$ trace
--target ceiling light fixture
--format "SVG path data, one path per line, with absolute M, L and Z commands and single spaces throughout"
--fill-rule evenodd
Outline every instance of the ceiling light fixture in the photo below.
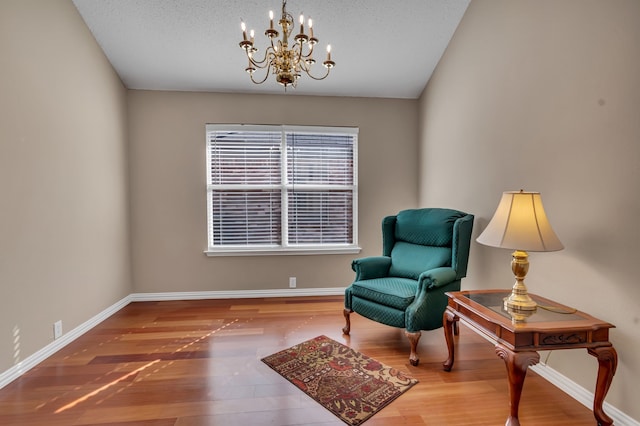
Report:
M 308 21 L 308 34 L 305 34 L 305 22 L 304 17 L 301 13 L 299 20 L 300 25 L 298 34 L 293 37 L 292 45 L 289 45 L 289 39 L 294 29 L 294 21 L 292 15 L 286 11 L 286 0 L 283 0 L 281 17 L 277 24 L 281 27 L 282 36 L 279 40 L 280 32 L 274 28 L 274 16 L 273 11 L 269 11 L 270 24 L 265 34 L 269 39 L 270 45 L 266 48 L 263 59 L 257 60 L 254 56 L 258 50 L 254 44 L 254 31 L 251 30 L 248 38 L 245 22 L 241 22 L 243 40 L 238 44 L 246 53 L 248 60 L 248 65 L 246 69 L 253 83 L 258 84 L 264 83 L 270 74 L 275 74 L 277 82 L 286 88 L 290 86 L 296 87 L 298 79 L 303 73 L 315 80 L 322 80 L 326 78 L 335 64 L 331 59 L 331 46 L 327 45 L 327 56 L 323 64 L 327 72 L 321 77 L 314 76 L 311 72 L 311 67 L 316 62 L 313 56 L 314 48 L 318 41 L 314 36 L 311 17 Z M 254 79 L 254 74 L 257 69 L 265 69 L 265 76 L 260 80 Z

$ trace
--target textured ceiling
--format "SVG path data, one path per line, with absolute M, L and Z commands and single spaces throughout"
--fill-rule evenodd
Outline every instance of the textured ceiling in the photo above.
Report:
M 73 0 L 84 20 L 126 86 L 133 89 L 251 93 L 283 93 L 284 89 L 271 77 L 262 85 L 253 85 L 245 71 L 246 57 L 238 45 L 241 38 L 240 19 L 256 31 L 256 45 L 263 51 L 267 44 L 263 34 L 268 25 L 268 11 L 272 9 L 277 17 L 282 5 L 280 0 Z M 327 80 L 317 81 L 302 77 L 296 89 L 287 89 L 287 93 L 321 95 L 404 98 L 417 98 L 421 93 L 451 38 L 468 5 L 469 0 L 287 0 L 287 10 L 296 18 L 301 13 L 313 18 L 314 34 L 319 40 L 320 58 L 324 57 L 326 44 L 332 44 L 332 59 L 337 63 Z M 318 62 L 318 74 L 325 69 Z

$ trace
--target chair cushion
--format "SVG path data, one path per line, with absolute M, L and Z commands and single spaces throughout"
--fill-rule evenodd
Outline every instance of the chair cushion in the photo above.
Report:
M 402 328 L 406 328 L 405 317 L 405 311 L 397 309 L 361 298 L 353 296 L 351 308 L 359 314 L 374 321 L 394 327 Z
M 351 292 L 353 296 L 372 301 L 387 306 L 404 311 L 413 301 L 415 297 L 417 289 L 417 281 L 411 279 L 394 277 L 387 277 L 383 278 L 379 278 L 359 281 L 355 281 L 351 286 Z
M 404 241 L 415 244 L 430 246 L 450 247 L 452 243 L 453 229 L 456 220 L 465 216 L 467 214 L 455 210 L 431 208 L 432 209 L 412 209 L 399 212 L 396 218 L 395 231 L 395 239 L 398 241 Z
M 451 266 L 452 251 L 450 247 L 439 247 L 425 246 L 398 241 L 394 246 L 391 253 L 391 265 L 389 271 L 389 275 L 397 277 L 407 278 L 417 280 L 420 274 L 425 271 L 438 267 Z

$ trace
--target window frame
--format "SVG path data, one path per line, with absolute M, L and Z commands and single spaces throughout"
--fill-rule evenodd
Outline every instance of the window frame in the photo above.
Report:
M 206 163 L 207 229 L 207 248 L 204 253 L 208 256 L 276 255 L 309 255 L 332 254 L 350 254 L 359 253 L 361 249 L 358 244 L 358 139 L 359 129 L 355 127 L 300 126 L 286 125 L 219 124 L 206 124 L 205 129 Z M 224 184 L 218 185 L 211 183 L 212 169 L 212 162 L 210 144 L 211 138 L 209 133 L 214 131 L 245 132 L 281 132 L 280 151 L 280 170 L 281 178 L 279 183 L 267 185 L 273 189 L 277 189 L 280 193 L 281 244 L 273 245 L 213 245 L 212 231 L 213 227 L 212 220 L 213 210 L 211 193 L 217 188 L 228 186 Z M 289 216 L 288 193 L 295 184 L 288 182 L 287 147 L 287 134 L 292 132 L 349 135 L 352 139 L 352 183 L 341 188 L 351 190 L 352 215 L 351 219 L 352 235 L 352 243 L 326 244 L 288 244 L 289 229 L 288 231 Z M 246 189 L 251 189 L 252 185 L 237 184 L 233 186 L 239 190 Z

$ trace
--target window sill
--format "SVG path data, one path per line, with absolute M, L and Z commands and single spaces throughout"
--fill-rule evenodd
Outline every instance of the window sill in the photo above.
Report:
M 209 257 L 226 256 L 252 256 L 275 255 L 323 255 L 346 254 L 355 254 L 360 253 L 361 249 L 359 246 L 333 246 L 329 247 L 246 247 L 209 249 L 203 252 Z

